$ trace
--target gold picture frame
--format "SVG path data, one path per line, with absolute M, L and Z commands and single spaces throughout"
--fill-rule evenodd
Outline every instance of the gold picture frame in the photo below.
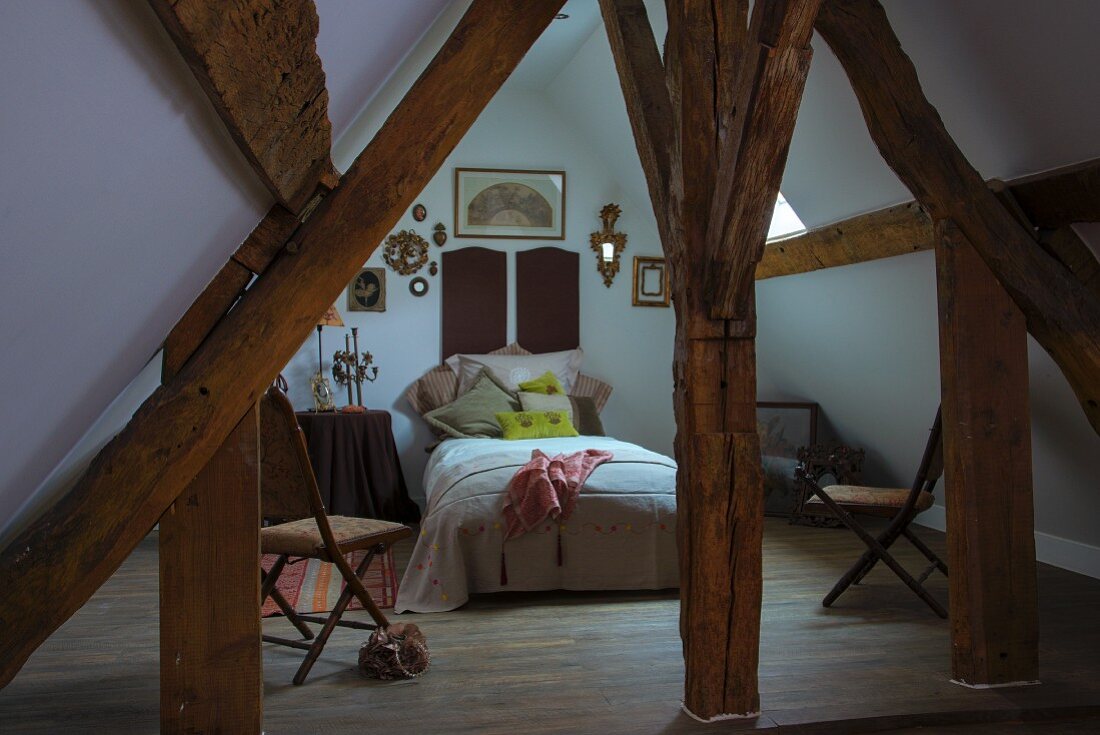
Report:
M 670 307 L 670 279 L 666 261 L 663 257 L 643 256 L 635 256 L 633 264 L 632 306 Z
M 347 291 L 347 305 L 348 311 L 366 312 L 384 312 L 386 308 L 386 268 L 369 267 L 361 269 L 349 284 Z
M 560 170 L 523 170 L 455 167 L 453 236 L 462 238 L 556 240 L 565 240 L 566 173 Z

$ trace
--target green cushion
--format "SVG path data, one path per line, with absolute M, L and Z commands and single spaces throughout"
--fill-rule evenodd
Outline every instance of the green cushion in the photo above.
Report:
M 523 382 L 518 384 L 519 390 L 523 392 L 540 393 L 550 395 L 564 395 L 565 392 L 560 382 L 556 376 L 552 371 L 548 371 L 537 378 L 530 381 Z
M 502 436 L 502 429 L 495 417 L 498 413 L 515 411 L 520 408 L 518 400 L 511 394 L 499 386 L 492 376 L 483 371 L 475 381 L 471 389 L 454 401 L 438 408 L 424 415 L 425 420 L 433 427 L 452 437 L 461 438 L 483 437 L 498 438 Z
M 569 420 L 567 414 L 562 411 L 522 411 L 520 412 L 503 412 L 496 415 L 497 420 L 503 429 L 503 438 L 507 440 L 534 439 L 578 436 L 578 433 Z

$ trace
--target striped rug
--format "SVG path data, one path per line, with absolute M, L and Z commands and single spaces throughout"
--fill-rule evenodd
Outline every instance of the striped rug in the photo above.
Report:
M 342 577 L 333 564 L 313 559 L 286 564 L 276 586 L 296 612 L 304 613 L 327 612 L 335 605 L 344 587 Z M 364 585 L 380 608 L 392 608 L 396 597 L 397 587 L 392 550 L 387 550 L 383 555 L 376 555 L 362 577 Z M 265 617 L 282 614 L 275 602 L 269 598 L 264 603 L 261 615 Z M 349 562 L 354 570 L 365 556 L 366 550 L 347 555 Z M 262 567 L 268 571 L 279 557 L 272 554 L 262 556 Z M 358 599 L 353 598 L 349 610 L 363 609 Z

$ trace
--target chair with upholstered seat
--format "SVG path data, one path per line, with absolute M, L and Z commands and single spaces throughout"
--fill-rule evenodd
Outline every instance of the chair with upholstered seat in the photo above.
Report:
M 282 391 L 271 387 L 261 401 L 260 425 L 261 445 L 261 510 L 265 520 L 280 522 L 261 529 L 261 551 L 265 554 L 277 554 L 278 558 L 269 571 L 262 571 L 261 602 L 271 597 L 302 636 L 302 640 L 293 640 L 264 634 L 262 640 L 308 651 L 293 680 L 294 684 L 302 684 L 336 626 L 370 630 L 390 625 L 361 582 L 361 577 L 376 554 L 382 553 L 393 543 L 412 534 L 412 530 L 403 524 L 371 519 L 327 515 L 309 460 L 304 438 L 290 403 Z M 296 613 L 275 585 L 291 557 L 301 559 L 312 558 L 332 563 L 344 579 L 345 587 L 331 613 L 325 618 Z M 340 619 L 354 596 L 373 618 L 374 624 Z M 363 550 L 368 552 L 354 571 L 344 555 Z M 322 624 L 316 637 L 306 622 Z
M 947 576 L 947 566 L 909 527 L 915 517 L 932 506 L 935 486 L 943 471 L 942 435 L 941 418 L 938 411 L 912 487 L 908 489 L 868 487 L 852 485 L 834 485 L 822 488 L 806 475 L 801 467 L 795 469 L 799 479 L 814 495 L 803 505 L 803 515 L 828 515 L 837 517 L 866 544 L 868 549 L 840 579 L 823 601 L 823 606 L 828 607 L 852 584 L 858 584 L 870 571 L 881 560 L 941 617 L 946 618 L 947 612 L 922 584 L 937 569 Z M 887 550 L 901 537 L 908 539 L 931 563 L 918 578 L 914 578 Z M 891 518 L 888 527 L 876 537 L 871 534 L 854 518 L 858 515 Z

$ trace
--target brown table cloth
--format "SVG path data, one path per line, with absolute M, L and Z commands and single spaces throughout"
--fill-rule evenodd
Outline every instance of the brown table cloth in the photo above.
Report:
M 365 413 L 352 414 L 301 412 L 296 415 L 306 438 L 308 451 L 322 499 L 329 514 L 362 517 L 401 522 L 419 521 L 419 507 L 409 498 L 392 432 L 391 416 L 387 411 L 371 410 Z

